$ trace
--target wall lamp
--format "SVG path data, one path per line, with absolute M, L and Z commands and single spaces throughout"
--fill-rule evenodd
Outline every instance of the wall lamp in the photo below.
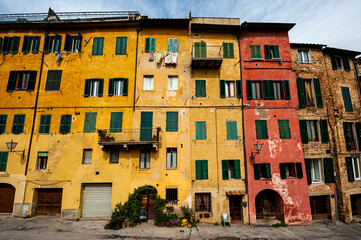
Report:
M 257 153 L 258 155 L 261 150 L 264 144 L 262 142 L 262 144 L 258 142 L 255 144 L 254 143 L 254 147 L 256 151 L 256 152 L 251 151 L 251 160 L 252 158 L 254 161 L 255 157 L 255 156 Z
M 7 148 L 11 151 L 9 152 L 14 152 L 21 156 L 22 156 L 23 159 L 24 157 L 25 150 L 21 151 L 16 151 L 12 150 L 15 149 L 18 143 L 13 141 L 12 139 L 11 142 L 6 142 Z M 23 153 L 21 154 L 18 153 Z

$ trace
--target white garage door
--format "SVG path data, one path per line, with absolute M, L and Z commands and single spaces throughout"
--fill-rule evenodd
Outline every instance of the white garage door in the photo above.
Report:
M 112 189 L 112 184 L 84 184 L 83 199 L 83 206 L 82 217 L 110 217 L 112 213 L 111 203 Z

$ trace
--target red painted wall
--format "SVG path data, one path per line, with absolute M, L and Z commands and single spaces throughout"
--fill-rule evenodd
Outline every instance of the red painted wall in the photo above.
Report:
M 256 224 L 256 195 L 263 190 L 268 189 L 276 191 L 283 199 L 284 217 L 286 224 L 301 224 L 305 221 L 312 221 L 309 201 L 309 197 L 307 181 L 297 113 L 296 108 L 298 101 L 296 77 L 295 72 L 292 71 L 292 65 L 288 35 L 288 30 L 279 30 L 253 29 L 250 27 L 242 32 L 240 40 L 242 65 L 243 99 L 244 111 L 244 131 L 247 168 L 250 223 Z M 247 100 L 246 80 L 289 80 L 291 100 Z M 261 45 L 261 50 L 262 58 L 265 58 L 264 45 L 278 45 L 282 62 L 278 61 L 273 61 L 268 59 L 255 61 L 251 61 L 250 45 Z M 303 168 L 303 178 L 293 178 L 281 179 L 280 174 L 280 163 L 296 163 L 301 161 Z M 255 181 L 254 174 L 254 163 L 270 163 L 272 176 L 271 180 L 260 179 Z M 255 120 L 260 120 L 259 116 L 260 112 L 263 116 L 266 112 L 269 116 L 261 120 L 267 120 L 268 135 L 268 139 L 257 139 L 256 132 Z M 291 139 L 280 139 L 280 135 L 278 125 L 278 120 L 289 120 L 291 135 Z M 253 161 L 251 157 L 251 151 L 255 151 L 253 144 L 258 143 L 265 143 L 260 153 L 255 156 Z

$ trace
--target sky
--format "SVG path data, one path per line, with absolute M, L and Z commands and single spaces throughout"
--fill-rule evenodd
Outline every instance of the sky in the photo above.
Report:
M 150 18 L 185 18 L 189 16 L 190 10 L 193 17 L 216 17 L 239 18 L 241 23 L 245 21 L 250 22 L 275 22 L 296 23 L 296 26 L 289 32 L 290 42 L 297 43 L 311 43 L 324 44 L 330 47 L 352 50 L 361 52 L 361 0 L 206 0 L 104 0 L 0 0 L 0 14 L 15 13 L 42 13 L 47 12 L 50 7 L 56 12 L 113 11 L 139 11 L 142 16 L 147 16 Z

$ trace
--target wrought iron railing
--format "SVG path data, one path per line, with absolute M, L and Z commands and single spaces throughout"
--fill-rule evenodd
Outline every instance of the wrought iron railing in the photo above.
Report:
M 199 43 L 194 43 L 194 45 L 192 47 L 192 58 L 197 59 L 202 59 L 223 58 L 223 45 L 217 46 L 207 45 L 203 42 Z
M 158 128 L 141 128 L 137 129 L 98 129 L 98 142 L 109 143 L 107 142 L 124 143 L 148 142 L 158 142 L 159 140 L 159 135 L 160 129 Z

